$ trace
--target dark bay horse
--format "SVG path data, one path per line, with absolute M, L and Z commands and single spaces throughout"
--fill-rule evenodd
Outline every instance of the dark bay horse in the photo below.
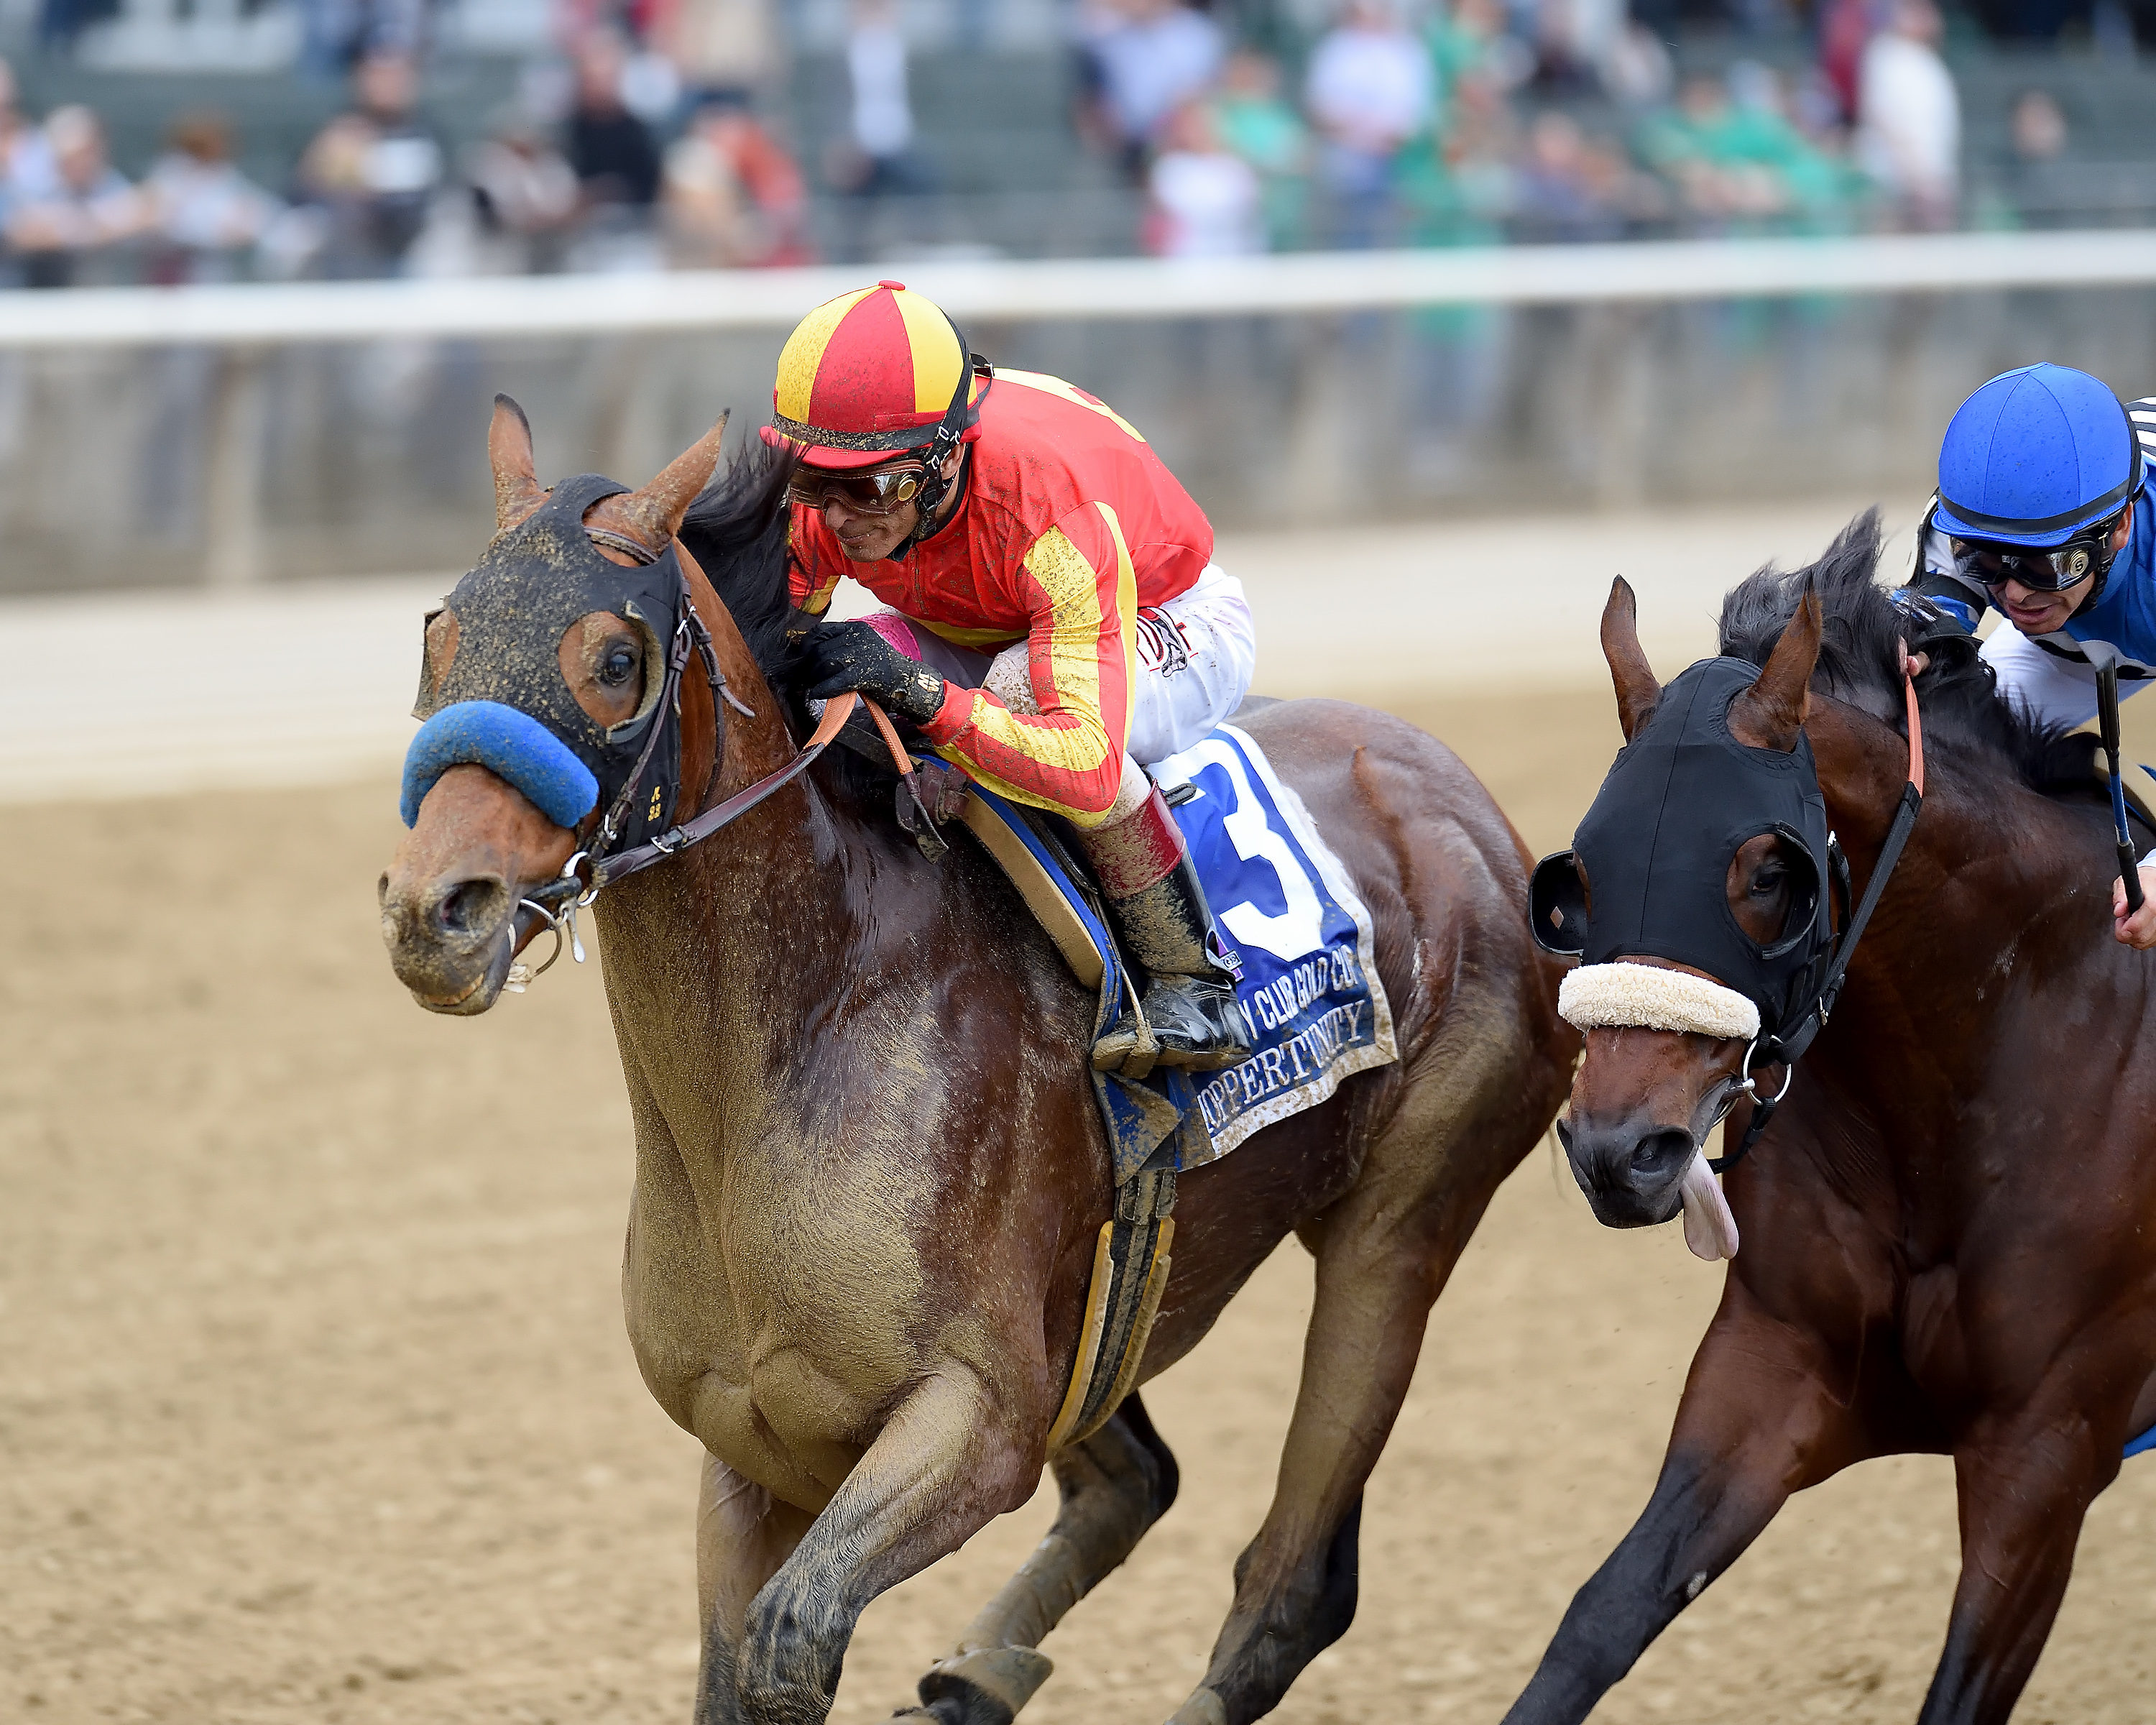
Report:
M 2120 1468 L 2123 1446 L 2156 1422 L 2156 1071 L 2136 1050 L 2151 1012 L 2152 958 L 2113 939 L 2109 897 L 2116 858 L 2087 737 L 2038 732 L 1994 695 L 1989 668 L 1965 651 L 1919 675 L 1925 778 L 1921 812 L 1850 966 L 1845 990 L 1755 1150 L 1726 1179 L 1742 1242 L 1688 1378 L 1661 1476 L 1641 1518 L 1573 1600 L 1510 1722 L 1578 1722 L 1677 1614 L 1738 1557 L 1792 1493 L 1872 1455 L 1948 1453 L 1956 1471 L 1963 1561 L 1943 1651 L 1919 1717 L 1927 1725 L 2005 1720 L 2040 1655 L 2066 1589 L 2085 1511 Z M 1880 545 L 1876 515 L 1866 514 L 1810 570 L 1759 572 L 1726 598 L 1720 651 L 1763 668 L 1727 709 L 1738 742 L 1788 754 L 1805 735 L 1860 896 L 1876 864 L 1908 770 L 1899 614 L 1873 578 Z M 1683 1171 L 1737 1086 L 1743 1041 L 1644 1028 L 1591 1029 L 1561 1132 L 1576 1178 L 1604 1222 L 1638 1226 L 1675 1214 Z M 1781 927 L 1786 841 L 1769 833 L 1738 849 L 1724 886 L 1732 914 L 1756 942 Z M 1618 583 L 1603 631 L 1628 740 L 1650 716 L 1661 691 L 1637 644 L 1630 589 Z M 1733 1145 L 1750 1116 L 1749 1101 L 1733 1111 L 1723 1142 Z
M 1034 1645 L 1170 1504 L 1177 1467 L 1134 1394 L 1094 1435 L 1048 1453 L 1047 1439 L 1073 1368 L 1096 1238 L 1111 1204 L 1108 1150 L 1086 1076 L 1092 1004 L 987 857 L 963 840 L 932 865 L 892 821 L 891 787 L 834 755 L 706 844 L 608 889 L 598 901 L 608 991 L 635 1122 L 637 1170 L 623 1278 L 628 1329 L 648 1387 L 708 1451 L 697 1526 L 703 1639 L 698 1720 L 808 1725 L 827 1717 L 850 1633 L 869 1601 L 1029 1499 L 1046 1463 L 1062 1492 L 1050 1536 L 922 1682 L 922 1716 L 951 1725 L 1004 1725 L 1049 1672 Z M 1362 1492 L 1409 1383 L 1430 1309 L 1497 1183 L 1548 1128 L 1579 1044 L 1554 1011 L 1561 968 L 1533 949 L 1524 926 L 1526 854 L 1487 794 L 1448 750 L 1406 724 L 1352 705 L 1311 701 L 1265 706 L 1245 720 L 1337 851 L 1370 909 L 1401 1057 L 1182 1179 L 1171 1276 L 1142 1368 L 1148 1378 L 1186 1355 L 1278 1241 L 1293 1231 L 1316 1258 L 1317 1298 L 1276 1501 L 1237 1568 L 1235 1601 L 1202 1684 L 1173 1716 L 1178 1725 L 1240 1725 L 1264 1713 L 1353 1617 Z M 739 711 L 721 715 L 701 676 L 682 680 L 681 814 L 717 803 L 792 757 L 803 716 L 790 699 L 783 469 L 757 451 L 701 498 L 718 461 L 716 432 L 641 491 L 602 500 L 583 517 L 592 540 L 624 566 L 674 544 Z M 439 777 L 382 882 L 382 926 L 398 977 L 432 1010 L 485 1011 L 504 985 L 521 897 L 554 879 L 588 834 L 557 825 L 485 766 L 459 764 Z M 632 715 L 655 670 L 648 630 L 595 611 L 561 634 L 558 663 L 580 706 L 602 726 Z M 540 506 L 527 427 L 504 408 L 490 436 L 504 531 Z M 450 609 L 429 624 L 426 675 L 439 681 L 479 629 Z

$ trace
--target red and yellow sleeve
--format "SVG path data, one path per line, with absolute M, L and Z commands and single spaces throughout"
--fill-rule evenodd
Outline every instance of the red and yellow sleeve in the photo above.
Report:
M 993 791 L 1065 816 L 1082 827 L 1096 824 L 1114 802 L 1121 783 L 1135 666 L 1136 575 L 1117 516 L 1110 505 L 1084 504 L 1041 535 L 1027 551 L 1014 583 L 1029 614 L 1029 670 L 1037 713 L 1014 712 L 988 691 L 950 687 L 942 709 L 922 728 L 941 752 Z
M 819 542 L 823 530 L 803 509 L 795 507 L 789 523 L 788 574 L 790 598 L 796 609 L 819 616 L 827 609 L 843 571 L 842 564 Z

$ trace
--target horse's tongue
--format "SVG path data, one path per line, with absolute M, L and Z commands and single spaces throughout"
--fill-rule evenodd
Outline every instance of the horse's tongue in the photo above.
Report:
M 1735 1257 L 1738 1249 L 1738 1230 L 1718 1181 L 1710 1167 L 1703 1151 L 1697 1151 L 1682 1180 L 1682 1201 L 1685 1238 L 1688 1247 L 1697 1256 L 1711 1262 Z

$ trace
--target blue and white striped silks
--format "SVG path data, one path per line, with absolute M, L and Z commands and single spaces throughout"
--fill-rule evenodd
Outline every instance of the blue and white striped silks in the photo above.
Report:
M 598 798 L 598 781 L 583 761 L 539 721 L 511 706 L 493 701 L 468 701 L 447 706 L 428 721 L 413 737 L 404 765 L 399 814 L 408 828 L 416 824 L 421 803 L 444 773 L 454 765 L 470 763 L 484 766 L 517 789 L 556 824 L 572 829 L 593 809 Z

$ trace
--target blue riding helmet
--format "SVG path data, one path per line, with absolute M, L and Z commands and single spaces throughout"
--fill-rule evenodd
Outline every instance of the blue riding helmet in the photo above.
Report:
M 1948 428 L 1939 455 L 1937 526 L 1953 538 L 2039 548 L 2054 547 L 2114 514 L 2142 489 L 2144 472 L 2140 446 L 2122 402 L 2105 384 L 2084 372 L 2047 362 L 2005 372 L 1982 385 L 1961 405 Z

